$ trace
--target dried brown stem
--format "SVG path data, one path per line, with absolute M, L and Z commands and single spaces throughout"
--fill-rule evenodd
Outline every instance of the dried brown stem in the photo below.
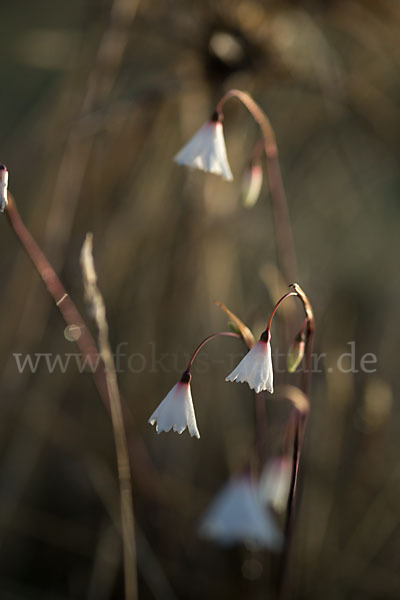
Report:
M 121 401 L 113 355 L 108 336 L 108 326 L 104 301 L 97 285 L 97 275 L 95 270 L 92 252 L 92 234 L 87 234 L 81 253 L 81 261 L 84 283 L 85 295 L 94 316 L 98 330 L 98 342 L 101 356 L 105 366 L 105 374 L 110 404 L 113 429 L 117 460 L 117 465 L 120 491 L 121 525 L 123 544 L 125 589 L 125 600 L 134 600 L 138 597 L 136 567 L 136 550 L 131 476 L 127 440 L 123 416 Z

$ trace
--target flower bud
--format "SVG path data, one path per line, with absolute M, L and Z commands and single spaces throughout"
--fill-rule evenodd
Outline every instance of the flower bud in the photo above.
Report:
M 249 328 L 231 311 L 222 303 L 218 301 L 215 301 L 215 304 L 221 308 L 228 316 L 230 320 L 228 324 L 232 332 L 240 334 L 243 340 L 250 350 L 255 344 L 255 340 L 253 334 Z
M 240 331 L 238 327 L 233 321 L 229 321 L 228 324 L 229 328 L 232 332 L 237 334 L 240 335 Z
M 303 330 L 298 333 L 290 347 L 288 352 L 287 359 L 287 366 L 288 372 L 292 373 L 296 371 L 304 356 L 305 348 L 305 335 Z
M 263 174 L 262 170 L 261 165 L 257 162 L 248 167 L 245 172 L 242 179 L 242 190 L 241 190 L 243 205 L 249 208 L 255 205 L 260 195 L 261 190 L 263 181 Z

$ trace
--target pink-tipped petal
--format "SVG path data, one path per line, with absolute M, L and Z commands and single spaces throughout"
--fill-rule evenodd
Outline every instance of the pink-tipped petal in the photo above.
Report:
M 272 394 L 273 392 L 273 369 L 270 343 L 259 340 L 246 355 L 232 372 L 226 377 L 226 381 L 241 383 L 247 382 L 249 387 L 259 393 L 266 390 Z
M 187 428 L 191 437 L 201 438 L 197 426 L 190 386 L 189 383 L 178 382 L 169 392 L 151 416 L 148 421 L 152 425 L 156 425 L 156 433 L 167 432 L 172 430 L 180 434 Z

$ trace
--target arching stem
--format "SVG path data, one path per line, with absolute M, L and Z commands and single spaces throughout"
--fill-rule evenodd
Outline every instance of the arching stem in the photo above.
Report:
M 290 587 L 289 577 L 290 555 L 296 516 L 296 497 L 298 474 L 304 435 L 307 418 L 307 413 L 303 414 L 294 409 L 295 419 L 295 426 L 292 459 L 292 473 L 286 512 L 284 538 L 284 545 L 281 562 L 279 576 L 279 596 L 280 600 L 288 599 Z M 307 296 L 299 285 L 295 283 L 290 285 L 301 300 L 306 317 L 306 346 L 305 350 L 306 358 L 305 370 L 302 379 L 302 390 L 308 398 L 310 393 L 312 372 L 312 349 L 315 326 L 313 311 Z
M 223 336 L 228 337 L 241 338 L 241 335 L 233 332 L 218 332 L 208 336 L 197 346 L 192 355 L 189 361 L 186 369 L 184 374 L 189 374 L 194 361 L 196 357 L 202 348 L 210 341 L 218 337 Z
M 276 138 L 271 124 L 266 114 L 257 103 L 253 100 L 249 94 L 240 90 L 233 89 L 227 92 L 218 103 L 216 108 L 219 118 L 223 119 L 223 106 L 229 99 L 234 97 L 240 100 L 260 127 L 264 140 L 269 188 L 272 201 L 275 227 L 275 235 L 278 259 L 283 276 L 288 281 L 293 281 L 297 274 L 296 257 L 292 231 L 286 197 L 281 174 Z
M 271 327 L 272 321 L 280 305 L 288 298 L 292 296 L 298 296 L 297 292 L 288 292 L 278 300 L 278 301 L 275 305 L 272 311 L 267 324 L 266 331 L 269 332 Z

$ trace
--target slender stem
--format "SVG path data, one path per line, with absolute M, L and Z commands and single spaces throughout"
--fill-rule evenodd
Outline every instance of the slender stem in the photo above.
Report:
M 292 474 L 286 512 L 284 543 L 279 577 L 280 599 L 288 598 L 289 590 L 289 572 L 290 554 L 296 515 L 296 497 L 298 474 L 300 460 L 307 418 L 307 414 L 300 414 L 295 408 L 295 428 L 292 459 Z M 302 302 L 306 317 L 306 367 L 303 373 L 302 384 L 302 389 L 306 396 L 309 397 L 311 385 L 312 369 L 312 348 L 315 325 L 312 307 L 306 295 L 302 289 L 298 284 L 294 283 L 289 287 L 292 287 Z
M 240 100 L 248 110 L 259 125 L 263 135 L 266 148 L 266 152 L 268 149 L 268 154 L 277 154 L 278 151 L 274 132 L 270 121 L 267 116 L 261 108 L 248 93 L 237 89 L 232 89 L 227 92 L 219 101 L 216 107 L 216 111 L 219 115 L 223 116 L 223 106 L 229 99 L 234 97 Z
M 288 505 L 293 508 L 293 504 L 297 486 L 297 479 L 299 462 L 300 452 L 300 439 L 299 441 L 300 434 L 299 427 L 300 415 L 301 414 L 297 413 L 295 419 L 296 419 L 294 440 L 293 445 L 292 463 L 293 465 L 290 488 L 289 492 Z M 286 519 L 285 528 L 285 535 L 288 539 L 288 530 L 291 523 L 291 519 Z
M 296 277 L 297 270 L 293 236 L 279 162 L 278 150 L 275 135 L 271 124 L 266 114 L 248 93 L 234 89 L 227 92 L 217 104 L 216 111 L 221 119 L 223 115 L 223 107 L 227 100 L 234 97 L 240 100 L 248 110 L 260 127 L 263 136 L 266 156 L 267 173 L 272 201 L 275 226 L 275 234 L 278 258 L 284 278 L 288 281 L 293 281 Z
M 312 349 L 315 330 L 315 321 L 312 307 L 310 302 L 304 291 L 302 289 L 296 282 L 290 285 L 298 295 L 302 302 L 306 318 L 306 346 L 305 350 L 306 360 L 305 370 L 303 373 L 303 380 L 302 385 L 304 393 L 308 396 L 310 396 L 312 371 Z
M 254 392 L 255 406 L 255 440 L 257 464 L 257 471 L 258 475 L 261 475 L 261 471 L 266 457 L 267 422 L 266 404 L 264 394 Z
M 8 201 L 5 211 L 11 226 L 43 281 L 49 293 L 53 299 L 66 324 L 70 326 L 78 326 L 80 335 L 76 340 L 77 346 L 93 368 L 92 372 L 95 384 L 102 399 L 109 409 L 109 401 L 104 371 L 100 363 L 96 344 L 83 319 L 54 270 L 24 224 L 17 209 L 14 198 L 8 192 Z
M 115 402 L 111 401 L 115 394 L 115 383 L 106 377 L 106 373 L 104 357 L 102 362 L 94 340 L 83 319 L 54 270 L 24 224 L 17 209 L 14 198 L 8 192 L 8 202 L 5 208 L 5 212 L 12 228 L 43 281 L 67 325 L 79 328 L 80 336 L 76 339 L 76 343 L 84 358 L 91 367 L 91 374 L 98 392 L 114 422 L 120 422 L 122 413 L 115 413 Z M 125 473 L 126 475 L 126 453 L 123 461 L 119 460 L 118 469 L 119 473 L 123 474 L 123 484 L 121 488 L 121 509 L 126 521 L 121 524 L 128 532 L 133 529 L 128 520 L 134 516 L 129 517 L 130 508 Z M 129 584 L 130 595 L 126 598 L 132 600 L 138 596 L 134 594 L 135 586 Z M 132 562 L 132 552 L 130 550 L 129 571 L 135 571 L 135 562 Z M 118 440 L 118 446 L 125 443 Z M 127 576 L 132 580 L 132 573 Z M 125 562 L 125 572 L 127 567 Z
M 273 309 L 269 318 L 267 326 L 265 331 L 270 331 L 271 326 L 273 318 L 279 307 L 288 297 L 293 296 L 298 296 L 297 292 L 288 292 L 278 300 Z
M 259 465 L 262 465 L 265 443 L 265 434 L 262 432 L 266 421 L 265 408 L 261 394 L 255 394 L 256 412 L 256 418 L 257 444 L 256 442 Z M 300 296 L 297 290 L 295 291 L 291 291 L 282 296 L 275 305 L 270 315 L 266 329 L 260 338 L 268 341 L 270 338 L 270 331 L 273 319 L 280 305 L 288 298 L 292 296 Z M 296 470 L 296 478 L 297 476 L 297 468 Z
M 263 151 L 265 151 L 265 147 L 264 138 L 259 138 L 256 142 L 253 147 L 250 163 L 253 165 L 256 164 L 260 164 L 260 161 Z
M 295 417 L 294 438 L 292 456 L 292 471 L 286 511 L 284 533 L 284 544 L 280 566 L 279 581 L 279 599 L 287 598 L 289 593 L 289 564 L 295 519 L 295 503 L 297 487 L 298 474 L 302 444 L 302 439 L 301 424 L 305 425 L 306 417 L 294 409 Z
M 108 413 L 111 414 L 110 402 L 104 367 L 94 339 L 83 318 L 76 307 L 56 273 L 44 254 L 27 229 L 18 211 L 15 200 L 10 192 L 8 192 L 8 202 L 4 211 L 13 230 L 45 285 L 67 326 L 79 327 L 80 336 L 74 341 L 82 354 L 84 362 L 89 368 L 89 372 Z M 130 445 L 132 449 L 131 458 L 138 480 L 140 479 L 142 486 L 152 498 L 160 493 L 160 489 L 155 482 L 155 470 L 145 445 L 139 436 L 133 433 L 130 440 Z M 131 413 L 123 407 L 125 423 L 133 430 L 134 425 Z
M 241 338 L 241 335 L 233 332 L 219 332 L 212 334 L 207 337 L 197 346 L 192 355 L 190 359 L 187 367 L 184 373 L 190 373 L 191 368 L 194 361 L 196 357 L 200 351 L 208 342 L 217 337 L 222 336 L 238 338 Z
M 112 350 L 109 342 L 108 329 L 104 301 L 97 285 L 97 275 L 95 270 L 92 252 L 92 234 L 87 234 L 81 253 L 81 262 L 84 280 L 85 294 L 94 314 L 98 330 L 98 340 L 100 351 L 105 367 L 105 373 L 110 402 L 111 413 L 117 460 L 117 466 L 120 490 L 121 525 L 123 544 L 125 588 L 125 600 L 134 600 L 138 598 L 136 567 L 136 550 L 131 475 L 127 440 L 123 416 L 121 400 Z

